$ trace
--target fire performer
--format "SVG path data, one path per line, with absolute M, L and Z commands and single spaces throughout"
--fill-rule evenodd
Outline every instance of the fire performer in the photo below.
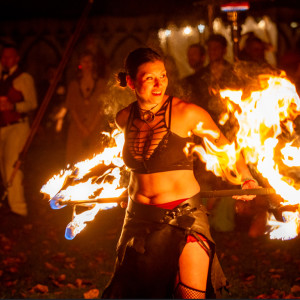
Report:
M 193 162 L 183 151 L 186 143 L 193 140 L 189 133 L 193 131 L 199 122 L 203 122 L 203 128 L 219 133 L 214 141 L 216 145 L 228 144 L 227 140 L 207 112 L 199 106 L 165 94 L 168 80 L 163 59 L 158 53 L 149 48 L 138 48 L 129 54 L 125 62 L 125 72 L 119 72 L 120 86 L 128 85 L 135 93 L 137 100 L 119 112 L 116 117 L 117 126 L 124 132 L 125 140 L 123 151 L 124 162 L 132 170 L 128 189 L 129 199 L 122 231 L 117 248 L 117 259 L 113 276 L 103 293 L 102 298 L 190 298 L 194 299 L 220 297 L 227 283 L 216 254 L 215 243 L 210 233 L 206 209 L 202 204 L 199 195 L 200 187 L 193 173 Z M 258 188 L 257 182 L 253 178 L 244 161 L 240 159 L 237 167 L 243 181 L 242 188 Z M 235 196 L 236 199 L 251 200 L 256 196 Z M 212 137 L 203 131 L 201 137 L 207 137 L 212 141 Z

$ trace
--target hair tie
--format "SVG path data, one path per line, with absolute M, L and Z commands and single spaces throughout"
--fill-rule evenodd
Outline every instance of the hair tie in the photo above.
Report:
M 118 75 L 118 80 L 121 87 L 125 87 L 127 86 L 127 82 L 126 78 L 127 74 L 124 72 L 119 72 Z

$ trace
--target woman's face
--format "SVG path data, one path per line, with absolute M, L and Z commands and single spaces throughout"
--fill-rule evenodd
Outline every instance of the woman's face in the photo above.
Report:
M 81 70 L 84 71 L 88 71 L 92 72 L 94 63 L 93 62 L 93 58 L 89 55 L 85 56 L 83 56 L 80 60 Z
M 164 63 L 162 61 L 156 60 L 158 61 L 145 63 L 140 66 L 138 70 L 136 78 L 132 83 L 133 84 L 132 88 L 134 88 L 138 99 L 142 100 L 145 103 L 160 103 L 163 99 L 168 84 L 168 80 Z

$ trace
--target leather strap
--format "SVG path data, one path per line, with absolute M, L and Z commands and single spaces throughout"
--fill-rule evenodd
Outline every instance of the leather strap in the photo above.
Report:
M 169 223 L 166 221 L 172 218 L 176 218 L 180 214 L 181 214 L 184 209 L 187 208 L 191 210 L 199 208 L 202 204 L 200 196 L 200 192 L 189 199 L 186 200 L 172 210 L 162 208 L 150 205 L 138 203 L 129 198 L 129 200 L 127 208 L 127 212 L 133 216 L 142 219 L 149 221 L 161 223 Z

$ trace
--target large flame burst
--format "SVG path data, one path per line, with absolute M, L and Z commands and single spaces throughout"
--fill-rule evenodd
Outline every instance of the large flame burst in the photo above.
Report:
M 231 176 L 236 170 L 235 164 L 239 156 L 239 153 L 243 153 L 246 163 L 255 166 L 260 173 L 283 199 L 280 205 L 298 205 L 298 211 L 284 214 L 286 223 L 272 221 L 268 224 L 273 225 L 272 238 L 288 239 L 296 236 L 299 231 L 299 216 L 300 192 L 296 174 L 300 166 L 299 138 L 296 133 L 294 121 L 300 112 L 300 101 L 295 87 L 286 77 L 284 73 L 279 76 L 265 75 L 259 76 L 259 87 L 250 93 L 240 90 L 220 90 L 221 99 L 227 102 L 228 111 L 221 116 L 221 120 L 227 120 L 230 111 L 238 121 L 239 127 L 235 141 L 231 144 L 224 147 L 218 148 L 208 140 L 204 138 L 205 150 L 201 145 L 193 149 L 207 165 L 207 169 L 213 171 L 216 175 L 225 177 L 234 184 L 241 182 L 239 177 Z
M 81 200 L 86 200 L 86 204 L 80 204 L 88 207 L 87 211 L 77 214 L 74 206 L 72 221 L 67 225 L 65 236 L 68 239 L 73 239 L 86 226 L 86 222 L 93 220 L 97 213 L 101 210 L 112 208 L 117 206 L 117 202 L 105 203 L 89 203 L 89 201 L 105 198 L 117 198 L 126 190 L 126 186 L 123 186 L 121 180 L 122 172 L 126 172 L 124 163 L 121 157 L 121 153 L 124 141 L 124 135 L 118 130 L 114 130 L 111 134 L 107 133 L 101 133 L 108 136 L 110 145 L 104 149 L 104 151 L 90 159 L 83 161 L 77 163 L 73 166 L 61 171 L 60 174 L 55 175 L 42 187 L 41 192 L 50 197 L 50 206 L 54 209 L 59 209 L 66 206 L 64 202 L 72 203 L 72 201 Z

